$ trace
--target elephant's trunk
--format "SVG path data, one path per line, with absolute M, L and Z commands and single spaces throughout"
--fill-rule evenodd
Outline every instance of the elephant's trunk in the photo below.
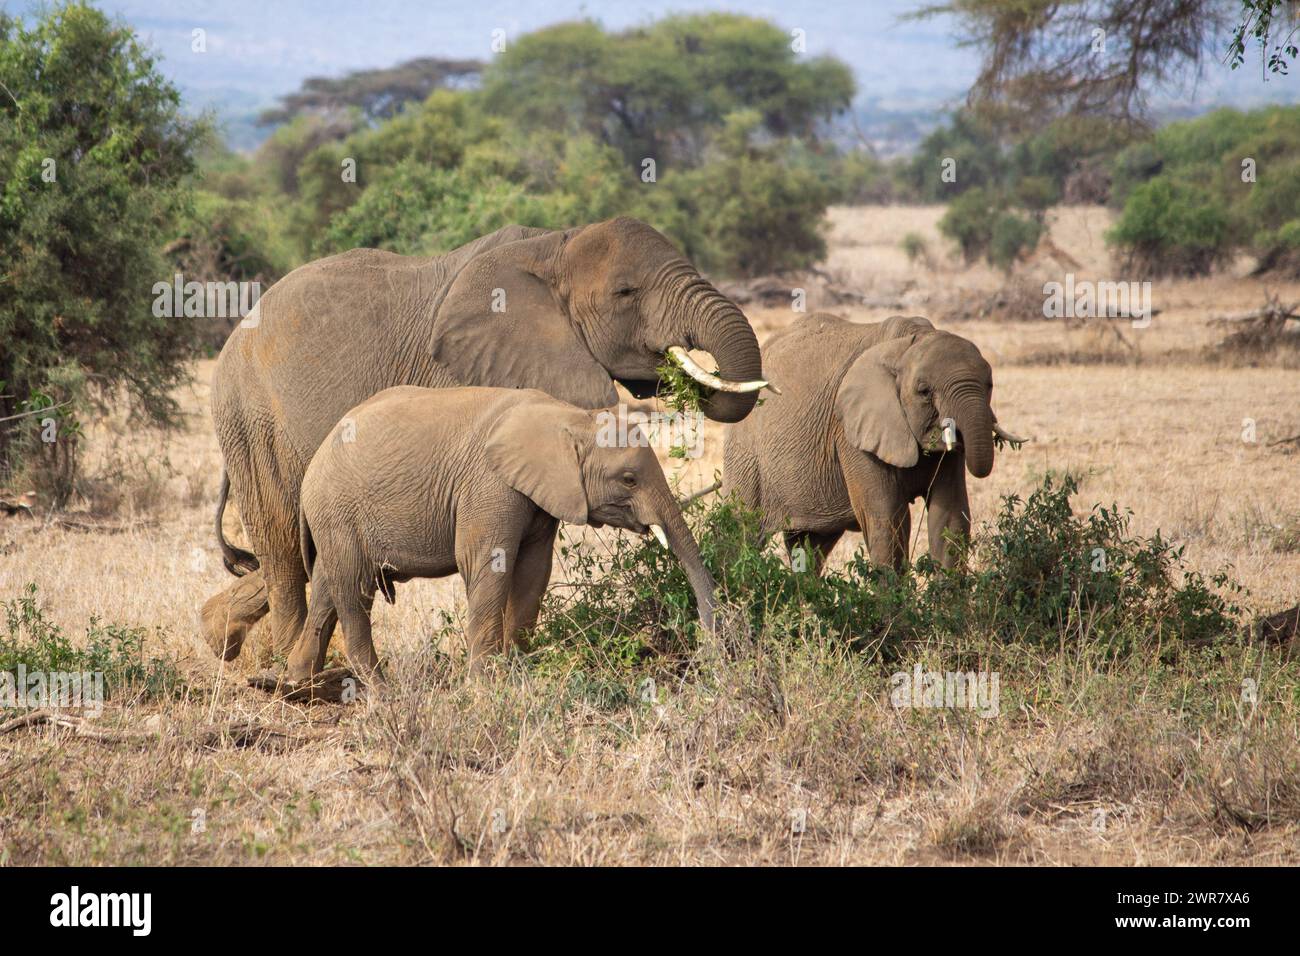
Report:
M 953 395 L 953 417 L 962 436 L 967 469 L 974 478 L 984 478 L 992 471 L 994 457 L 993 434 L 993 416 L 986 394 L 976 385 L 959 388 Z
M 715 582 L 704 564 L 697 544 L 678 506 L 665 485 L 650 507 L 647 524 L 658 525 L 661 529 L 668 546 L 682 564 L 695 597 L 701 624 L 710 631 L 714 628 L 716 607 Z
M 752 382 L 762 379 L 761 355 L 755 334 L 746 317 L 734 303 L 701 277 L 683 283 L 678 291 L 680 307 L 684 318 L 686 343 L 672 343 L 709 352 L 717 364 L 717 377 L 729 382 Z M 711 390 L 704 399 L 700 409 L 711 419 L 721 422 L 738 422 L 754 408 L 757 397 L 755 392 L 740 393 Z

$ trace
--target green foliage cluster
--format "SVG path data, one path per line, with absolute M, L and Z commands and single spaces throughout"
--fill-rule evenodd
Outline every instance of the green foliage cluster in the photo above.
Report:
M 1126 142 L 1127 133 L 1097 117 L 1073 116 L 1059 118 L 1027 137 L 1012 137 L 984 117 L 969 111 L 958 111 L 948 124 L 928 135 L 906 167 L 904 183 L 921 201 L 949 203 L 949 209 L 939 228 L 958 245 L 967 263 L 982 258 L 1008 272 L 1017 258 L 1035 248 L 1043 230 L 1043 212 L 1059 202 L 1097 202 L 1106 199 L 1107 182 L 1103 168 L 1106 160 Z
M 1153 274 L 1202 275 L 1240 251 L 1249 251 L 1267 261 L 1292 250 L 1291 240 L 1300 230 L 1300 107 L 1271 107 L 1245 112 L 1225 108 L 1196 119 L 1170 124 L 1156 131 L 1150 140 L 1131 145 L 1115 157 L 1113 203 L 1122 207 L 1121 216 L 1107 240 L 1139 267 Z M 1279 261 L 1295 261 L 1286 254 Z
M 0 671 L 17 675 L 20 664 L 29 673 L 98 673 L 103 675 L 105 697 L 129 695 L 142 699 L 155 699 L 174 696 L 182 690 L 182 680 L 173 662 L 168 658 L 145 657 L 144 647 L 148 634 L 147 629 L 100 621 L 92 616 L 81 641 L 76 642 L 57 624 L 49 620 L 35 584 L 29 584 L 15 600 L 0 603 L 5 630 L 0 634 Z
M 297 115 L 235 172 L 228 156 L 210 186 L 233 200 L 250 197 L 276 213 L 296 261 L 364 245 L 410 254 L 439 253 L 508 223 L 557 228 L 624 214 L 643 218 L 671 237 L 698 266 L 715 273 L 741 275 L 806 266 L 823 255 L 822 218 L 827 204 L 844 196 L 860 171 L 821 140 L 822 125 L 849 104 L 854 89 L 848 68 L 834 60 L 796 55 L 786 32 L 762 20 L 724 13 L 670 18 L 621 32 L 607 32 L 591 21 L 560 24 L 520 38 L 485 68 L 480 90 L 439 90 L 384 122 L 370 123 L 358 112 Z
M 1055 481 L 1049 475 L 1027 499 L 1007 496 L 993 525 L 974 539 L 954 569 L 942 569 L 925 556 L 902 573 L 871 566 L 860 552 L 842 567 L 819 576 L 788 563 L 761 542 L 759 517 L 733 500 L 688 506 L 703 558 L 717 582 L 724 630 L 738 628 L 755 634 L 816 636 L 890 658 L 905 644 L 973 634 L 1032 645 L 1103 645 L 1120 652 L 1155 641 L 1204 643 L 1235 634 L 1242 620 L 1241 589 L 1222 573 L 1208 579 L 1185 566 L 1183 552 L 1159 537 L 1139 538 L 1129 532 L 1130 515 L 1116 508 L 1095 507 L 1085 516 L 1075 515 L 1070 502 L 1078 487 L 1073 477 Z M 548 594 L 535 636 L 538 659 L 631 667 L 644 660 L 685 661 L 694 650 L 695 601 L 679 562 L 655 543 L 619 536 L 602 553 L 564 543 L 560 556 L 569 581 Z
M 1043 231 L 1042 218 L 1019 214 L 1006 207 L 1003 197 L 991 189 L 976 187 L 964 191 L 950 203 L 939 223 L 940 232 L 956 242 L 967 264 L 983 258 L 1008 273 L 1019 257 L 1035 248 Z
M 180 382 L 193 339 L 192 325 L 183 317 L 154 316 L 152 285 L 171 273 L 160 250 L 187 198 L 185 183 L 195 167 L 194 154 L 204 130 L 182 116 L 179 97 L 132 34 L 86 4 L 74 3 L 53 8 L 31 25 L 0 13 L 0 342 L 0 420 L 37 406 L 42 395 L 51 397 L 66 419 L 125 390 L 141 417 L 157 423 L 174 422 L 177 410 L 169 391 Z M 65 453 L 34 437 L 41 415 L 0 422 L 0 472 L 15 469 L 22 449 Z

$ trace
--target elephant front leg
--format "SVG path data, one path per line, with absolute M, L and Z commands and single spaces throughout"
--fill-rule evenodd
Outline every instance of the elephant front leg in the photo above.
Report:
M 855 451 L 850 454 L 842 454 L 841 465 L 852 509 L 866 541 L 871 562 L 876 565 L 889 566 L 901 571 L 907 563 L 911 525 L 909 501 L 902 488 L 900 478 L 895 469 L 870 460 L 865 453 Z
M 927 501 L 928 538 L 930 555 L 945 568 L 954 567 L 959 551 L 948 543 L 949 536 L 963 543 L 969 540 L 971 522 L 963 456 L 959 454 L 948 454 L 944 459 L 933 482 Z
M 471 671 L 480 672 L 487 656 L 504 650 L 504 636 L 506 612 L 511 592 L 513 575 L 510 569 L 494 570 L 489 563 L 466 577 L 469 616 L 468 629 L 468 658 Z

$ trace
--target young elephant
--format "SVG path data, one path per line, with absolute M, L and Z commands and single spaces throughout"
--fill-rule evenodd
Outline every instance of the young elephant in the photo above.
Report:
M 350 411 L 323 441 L 304 474 L 299 521 L 302 557 L 312 586 L 307 623 L 289 658 L 287 680 L 299 682 L 321 671 L 336 619 L 343 627 L 349 663 L 364 676 L 375 672 L 377 658 L 371 636 L 370 611 L 376 589 L 393 601 L 393 583 L 417 577 L 441 577 L 459 571 L 467 587 L 471 667 L 534 625 L 551 572 L 553 544 L 559 521 L 653 533 L 683 561 L 705 627 L 713 627 L 714 585 L 651 448 L 628 441 L 628 447 L 602 447 L 597 413 L 561 402 L 540 391 L 476 387 L 437 389 L 403 386 L 384 390 Z
M 873 564 L 903 566 L 910 536 L 910 503 L 919 497 L 927 502 L 930 553 L 947 567 L 955 560 L 944 532 L 965 537 L 971 528 L 964 467 L 980 479 L 992 470 L 995 437 L 1016 443 L 1023 441 L 1002 431 L 991 408 L 992 371 L 974 344 L 958 336 L 936 330 L 926 319 L 896 317 L 879 324 L 856 324 L 825 313 L 806 317 L 769 341 L 763 351 L 764 368 L 784 393 L 770 397 L 744 421 L 730 428 L 724 451 L 723 495 L 734 492 L 748 505 L 762 511 L 764 536 L 784 529 L 787 547 L 809 544 L 817 571 L 845 530 L 863 531 Z

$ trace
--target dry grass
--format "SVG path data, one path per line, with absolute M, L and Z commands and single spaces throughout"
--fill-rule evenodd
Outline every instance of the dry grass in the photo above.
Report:
M 114 501 L 113 534 L 0 518 L 0 601 L 35 581 L 52 619 L 78 634 L 91 616 L 161 629 L 149 652 L 173 657 L 188 687 L 178 699 L 111 702 L 97 726 L 151 731 L 148 741 L 103 742 L 50 726 L 0 735 L 0 863 L 945 863 L 1300 863 L 1300 754 L 1296 668 L 1276 651 L 1245 648 L 1172 656 L 1153 648 L 1116 662 L 1084 647 L 1037 653 L 971 636 L 961 647 L 911 647 L 908 660 L 978 659 L 1002 673 L 1001 716 L 987 721 L 961 711 L 896 711 L 889 702 L 889 667 L 817 643 L 733 634 L 702 650 L 689 679 L 661 684 L 646 701 L 635 678 L 501 662 L 481 680 L 466 680 L 457 659 L 433 648 L 439 613 L 464 607 L 457 579 L 404 585 L 397 606 L 376 605 L 376 635 L 392 671 L 388 689 L 352 705 L 296 705 L 272 700 L 244 683 L 267 659 L 259 634 L 235 664 L 219 665 L 197 636 L 198 606 L 228 581 L 213 545 L 209 517 L 220 465 L 205 406 L 211 363 L 200 363 L 187 402 L 193 426 L 164 449 L 120 423 L 102 423 L 89 437 L 104 473 L 133 454 L 148 460 Z M 991 516 L 1001 494 L 1028 492 L 1046 472 L 1082 475 L 1081 504 L 1117 502 L 1135 511 L 1134 530 L 1171 536 L 1200 570 L 1228 567 L 1264 612 L 1295 604 L 1300 573 L 1300 448 L 1268 443 L 1300 432 L 1300 377 L 1285 367 L 1237 368 L 1203 360 L 1200 349 L 1222 336 L 1209 319 L 1262 304 L 1264 285 L 1231 277 L 1157 284 L 1152 328 L 1123 330 L 1136 352 L 1095 330 L 1039 320 L 954 322 L 948 326 L 978 342 L 994 365 L 1000 420 L 1036 440 L 972 486 L 976 520 Z M 905 299 L 906 308 L 841 310 L 862 321 L 899 311 L 935 314 L 949 290 L 985 295 L 1003 281 L 983 268 L 959 269 L 933 230 L 939 209 L 834 209 L 830 271 L 862 291 Z M 1089 275 L 1104 275 L 1103 210 L 1060 210 L 1052 237 Z M 241 719 L 312 730 L 300 738 L 212 742 L 201 729 Z M 721 460 L 722 429 L 711 424 L 702 460 L 665 462 L 687 490 L 708 483 Z M 898 242 L 910 230 L 927 237 L 932 265 L 909 263 Z M 791 320 L 788 310 L 753 310 L 761 336 Z M 1242 679 L 1256 681 L 1258 704 L 1242 703 Z M 1125 353 L 1106 365 L 1092 353 L 1114 347 Z M 861 545 L 848 535 L 833 561 Z M 1243 441 L 1243 420 L 1253 420 L 1255 441 Z

